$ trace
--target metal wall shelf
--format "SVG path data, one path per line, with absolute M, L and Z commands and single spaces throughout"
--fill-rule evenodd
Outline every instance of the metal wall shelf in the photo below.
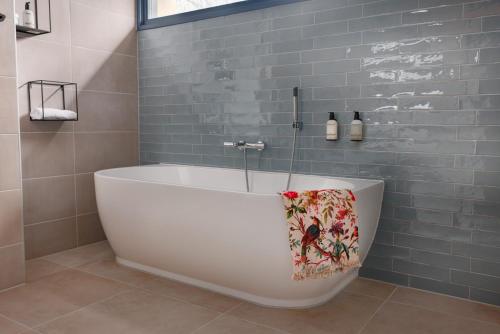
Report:
M 76 83 L 68 82 L 55 81 L 45 80 L 36 80 L 34 81 L 30 81 L 27 83 L 28 93 L 28 102 L 30 114 L 30 120 L 39 122 L 40 121 L 78 121 L 78 92 Z M 61 103 L 62 109 L 67 109 L 67 91 L 66 87 L 72 87 L 74 92 L 74 100 L 73 105 L 74 109 L 74 113 L 76 113 L 76 118 L 72 119 L 67 119 L 63 118 L 59 119 L 45 119 L 45 107 L 46 97 L 43 89 L 47 86 L 52 87 L 56 87 L 56 89 L 49 98 L 55 94 L 54 92 L 60 91 L 62 100 Z M 41 119 L 35 119 L 31 117 L 31 112 L 35 106 L 33 106 L 33 101 L 32 92 L 33 86 L 39 86 L 40 88 L 39 95 L 40 93 L 40 106 L 42 110 L 42 115 L 43 115 Z
M 47 2 L 48 24 L 48 28 L 42 29 L 39 25 L 39 7 L 38 0 L 32 0 L 29 2 L 34 3 L 34 6 L 35 26 L 34 28 L 22 25 L 16 25 L 16 32 L 25 35 L 32 35 L 34 36 L 46 34 L 51 32 L 51 0 L 46 0 Z
M 50 33 L 51 31 L 33 28 L 28 27 L 20 25 L 16 25 L 16 31 L 22 33 L 32 35 L 40 35 Z

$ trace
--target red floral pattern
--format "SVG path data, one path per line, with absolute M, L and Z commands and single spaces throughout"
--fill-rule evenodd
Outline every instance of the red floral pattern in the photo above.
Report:
M 292 278 L 296 280 L 303 280 L 307 278 L 322 278 L 329 277 L 338 271 L 351 267 L 359 267 L 358 220 L 354 206 L 356 199 L 351 190 L 341 190 L 330 189 L 315 191 L 306 191 L 299 193 L 292 191 L 283 192 L 282 194 L 289 231 L 290 248 L 293 260 L 294 270 Z

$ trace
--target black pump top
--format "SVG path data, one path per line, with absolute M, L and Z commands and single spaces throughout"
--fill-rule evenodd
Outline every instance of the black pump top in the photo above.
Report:
M 358 111 L 354 111 L 354 120 L 361 120 L 360 117 L 360 115 Z
M 299 88 L 298 87 L 294 87 L 293 90 L 293 97 L 298 97 L 299 92 Z
M 329 120 L 336 120 L 335 117 L 335 116 L 334 112 L 329 112 Z
M 29 10 L 30 8 L 30 2 L 26 2 L 25 5 L 25 10 Z

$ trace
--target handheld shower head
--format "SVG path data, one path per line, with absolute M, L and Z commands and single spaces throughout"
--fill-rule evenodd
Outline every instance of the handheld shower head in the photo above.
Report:
M 302 122 L 299 121 L 299 88 L 294 86 L 293 91 L 293 119 L 292 128 L 300 130 L 302 127 Z

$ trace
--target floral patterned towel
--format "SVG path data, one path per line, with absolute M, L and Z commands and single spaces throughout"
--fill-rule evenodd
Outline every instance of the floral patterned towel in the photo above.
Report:
M 289 232 L 290 249 L 292 254 L 294 270 L 292 278 L 296 280 L 303 280 L 307 278 L 325 278 L 331 276 L 336 272 L 351 267 L 359 267 L 358 220 L 353 204 L 356 199 L 351 190 L 343 190 L 327 189 L 329 190 L 306 191 L 299 193 L 292 191 L 283 192 L 282 195 Z

